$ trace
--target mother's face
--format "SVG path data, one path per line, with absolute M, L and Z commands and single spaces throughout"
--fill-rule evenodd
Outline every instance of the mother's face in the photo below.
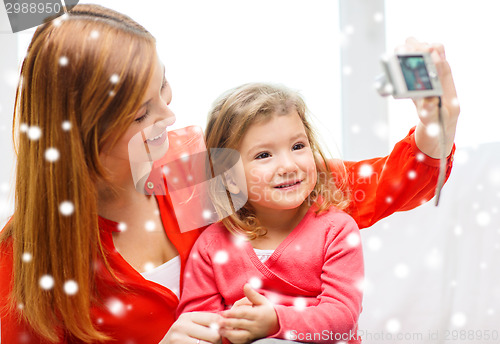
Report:
M 165 77 L 165 73 L 164 66 L 158 58 L 155 61 L 153 76 L 141 102 L 142 105 L 136 114 L 134 121 L 112 149 L 104 150 L 100 157 L 106 160 L 124 160 L 132 162 L 145 162 L 157 160 L 164 156 L 168 149 L 169 145 L 166 128 L 175 122 L 175 116 L 168 106 L 172 99 L 172 91 Z

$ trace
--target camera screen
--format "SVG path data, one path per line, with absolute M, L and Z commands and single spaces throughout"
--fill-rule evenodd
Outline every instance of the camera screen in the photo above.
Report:
M 426 66 L 424 58 L 420 54 L 415 56 L 398 56 L 408 91 L 419 90 L 431 90 L 433 89 Z

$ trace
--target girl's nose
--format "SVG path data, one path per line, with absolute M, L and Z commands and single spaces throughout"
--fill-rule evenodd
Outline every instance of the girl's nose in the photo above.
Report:
M 297 165 L 293 157 L 288 153 L 286 153 L 281 156 L 278 163 L 279 163 L 278 172 L 279 174 L 294 173 L 298 171 Z

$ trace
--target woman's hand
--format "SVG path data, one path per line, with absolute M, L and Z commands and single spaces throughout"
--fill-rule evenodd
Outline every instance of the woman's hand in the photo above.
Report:
M 218 314 L 205 312 L 190 312 L 182 314 L 172 326 L 159 344 L 208 344 L 210 343 L 217 344 L 221 343 L 221 337 L 218 331 L 218 323 L 222 317 Z
M 260 338 L 266 337 L 275 333 L 279 330 L 278 317 L 271 302 L 264 296 L 253 290 L 249 284 L 244 285 L 244 292 L 246 297 L 240 300 L 229 310 L 222 312 L 223 319 L 219 323 L 221 336 L 225 337 L 234 344 L 247 343 Z
M 444 48 L 442 44 L 429 44 L 420 42 L 413 38 L 406 39 L 406 44 L 398 49 L 407 52 L 417 51 L 418 52 L 429 52 L 437 70 L 443 91 L 442 100 L 442 113 L 446 137 L 445 138 L 445 147 L 446 157 L 452 150 L 460 108 L 450 66 L 447 61 Z M 415 131 L 415 140 L 418 148 L 427 155 L 433 158 L 440 158 L 440 150 L 438 132 L 438 97 L 430 97 L 414 100 L 420 120 Z

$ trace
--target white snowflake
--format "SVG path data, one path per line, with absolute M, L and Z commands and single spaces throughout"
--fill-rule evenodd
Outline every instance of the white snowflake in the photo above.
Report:
M 417 153 L 416 156 L 416 160 L 420 162 L 424 161 L 425 159 L 425 155 L 422 153 Z
M 32 261 L 32 254 L 28 252 L 24 252 L 22 256 L 22 261 L 26 263 L 28 263 Z
M 122 317 L 124 316 L 126 311 L 125 306 L 122 301 L 116 298 L 110 298 L 106 303 L 107 308 L 110 313 L 117 317 Z
M 150 272 L 151 271 L 155 268 L 155 264 L 151 262 L 146 262 L 143 267 L 146 272 Z
M 54 162 L 58 160 L 60 156 L 59 150 L 57 148 L 51 147 L 45 150 L 45 159 L 50 162 Z
M 78 291 L 78 285 L 76 281 L 72 280 L 69 280 L 64 283 L 64 290 L 67 295 L 73 295 L 77 293 Z
M 382 139 L 386 138 L 388 134 L 389 128 L 387 124 L 381 122 L 377 122 L 374 126 L 374 132 L 376 136 Z
M 54 280 L 52 276 L 48 275 L 44 275 L 40 278 L 39 283 L 40 287 L 45 290 L 49 290 L 53 288 L 54 284 Z
M 408 178 L 412 180 L 416 178 L 417 177 L 417 173 L 414 171 L 412 170 L 408 172 Z
M 302 311 L 306 309 L 307 303 L 306 299 L 302 297 L 296 297 L 293 304 L 294 304 L 294 308 L 299 311 Z
M 456 225 L 458 226 L 455 226 L 454 230 L 454 234 L 457 236 L 461 236 L 463 231 L 461 226 L 460 225 Z
M 187 162 L 189 159 L 189 154 L 187 153 L 182 153 L 180 157 L 180 160 L 184 162 Z
M 260 278 L 256 277 L 252 277 L 249 279 L 249 283 L 252 288 L 256 290 L 261 288 L 262 286 L 262 280 Z
M 218 333 L 220 328 L 219 324 L 214 322 L 215 323 L 211 323 L 209 326 L 210 328 Z
M 458 150 L 454 155 L 454 162 L 460 164 L 464 164 L 468 162 L 469 158 L 469 154 L 467 151 L 463 150 Z
M 391 318 L 393 319 L 389 319 L 386 324 L 386 328 L 389 333 L 395 333 L 399 332 L 401 328 L 401 324 L 399 320 L 395 318 Z
M 376 12 L 373 17 L 375 22 L 379 23 L 383 22 L 384 18 L 384 16 L 382 12 Z
M 481 226 L 486 226 L 490 224 L 491 218 L 491 217 L 488 212 L 484 211 L 481 212 L 480 212 L 476 215 L 476 219 L 477 223 Z
M 127 229 L 127 224 L 124 222 L 120 222 L 119 224 L 118 222 L 117 229 L 121 232 L 126 231 Z
M 351 128 L 351 132 L 355 134 L 359 133 L 361 129 L 360 128 L 358 125 L 353 125 Z
M 26 133 L 29 129 L 29 126 L 25 123 L 21 123 L 19 127 L 20 132 Z
M 426 255 L 426 262 L 427 266 L 433 269 L 439 268 L 441 266 L 442 262 L 442 254 L 437 248 L 433 248 L 431 252 Z
M 92 39 L 96 39 L 98 38 L 100 34 L 99 35 L 99 31 L 95 30 L 92 30 L 90 34 L 90 38 Z
M 348 76 L 352 74 L 352 67 L 347 65 L 343 67 L 343 74 L 346 76 Z
M 146 221 L 145 226 L 146 231 L 151 232 L 155 230 L 156 226 L 157 225 L 153 222 L 155 221 L 150 220 L 148 221 Z
M 59 65 L 65 67 L 63 66 L 67 66 L 69 62 L 69 59 L 65 56 L 63 56 L 59 58 Z
M 215 253 L 214 262 L 217 264 L 224 264 L 228 262 L 229 258 L 227 251 L 223 250 L 221 250 Z
M 240 235 L 234 235 L 232 238 L 233 243 L 238 247 L 242 247 L 248 240 L 244 235 L 238 234 Z
M 500 168 L 498 167 L 490 169 L 488 174 L 489 180 L 493 185 L 499 186 L 500 184 Z
M 350 35 L 352 35 L 353 34 L 355 30 L 354 31 L 354 27 L 355 26 L 349 25 L 345 27 L 344 30 L 345 34 Z
M 110 82 L 114 84 L 117 84 L 118 83 L 120 79 L 119 75 L 115 73 L 116 74 L 112 74 L 110 78 Z
M 68 201 L 64 201 L 60 203 L 59 208 L 60 213 L 65 216 L 69 216 L 69 215 L 73 214 L 74 210 L 74 206 L 72 202 Z
M 203 219 L 208 220 L 210 220 L 212 216 L 212 211 L 208 210 L 209 209 L 205 209 L 204 211 L 203 209 L 202 215 Z
M 409 274 L 409 268 L 406 264 L 402 263 L 401 263 L 397 265 L 396 266 L 394 269 L 394 273 L 396 277 L 401 279 L 406 278 Z
M 389 204 L 393 202 L 393 198 L 389 196 L 385 198 L 387 199 L 385 200 L 387 204 L 388 203 Z
M 65 131 L 69 131 L 71 128 L 71 122 L 69 121 L 63 121 L 62 124 L 62 129 Z
M 367 247 L 372 251 L 378 251 L 381 249 L 382 245 L 382 241 L 380 237 L 376 236 L 373 236 L 369 238 L 367 242 Z
M 439 135 L 440 129 L 438 124 L 434 123 L 431 123 L 427 125 L 426 132 L 430 137 L 436 137 Z
M 347 236 L 347 242 L 351 247 L 355 247 L 359 245 L 361 241 L 361 239 L 359 233 L 352 233 Z
M 37 126 L 32 126 L 28 128 L 27 134 L 29 139 L 35 141 L 39 139 L 41 137 L 42 133 L 41 129 Z
M 114 97 L 116 94 L 112 89 L 108 94 L 110 97 Z
M 461 312 L 456 312 L 458 313 L 453 314 L 451 318 L 451 322 L 453 326 L 458 327 L 463 327 L 467 322 L 467 318 L 465 314 Z
M 359 169 L 359 172 L 358 172 L 361 177 L 369 177 L 371 176 L 373 172 L 373 168 L 371 165 L 367 164 L 362 164 Z

